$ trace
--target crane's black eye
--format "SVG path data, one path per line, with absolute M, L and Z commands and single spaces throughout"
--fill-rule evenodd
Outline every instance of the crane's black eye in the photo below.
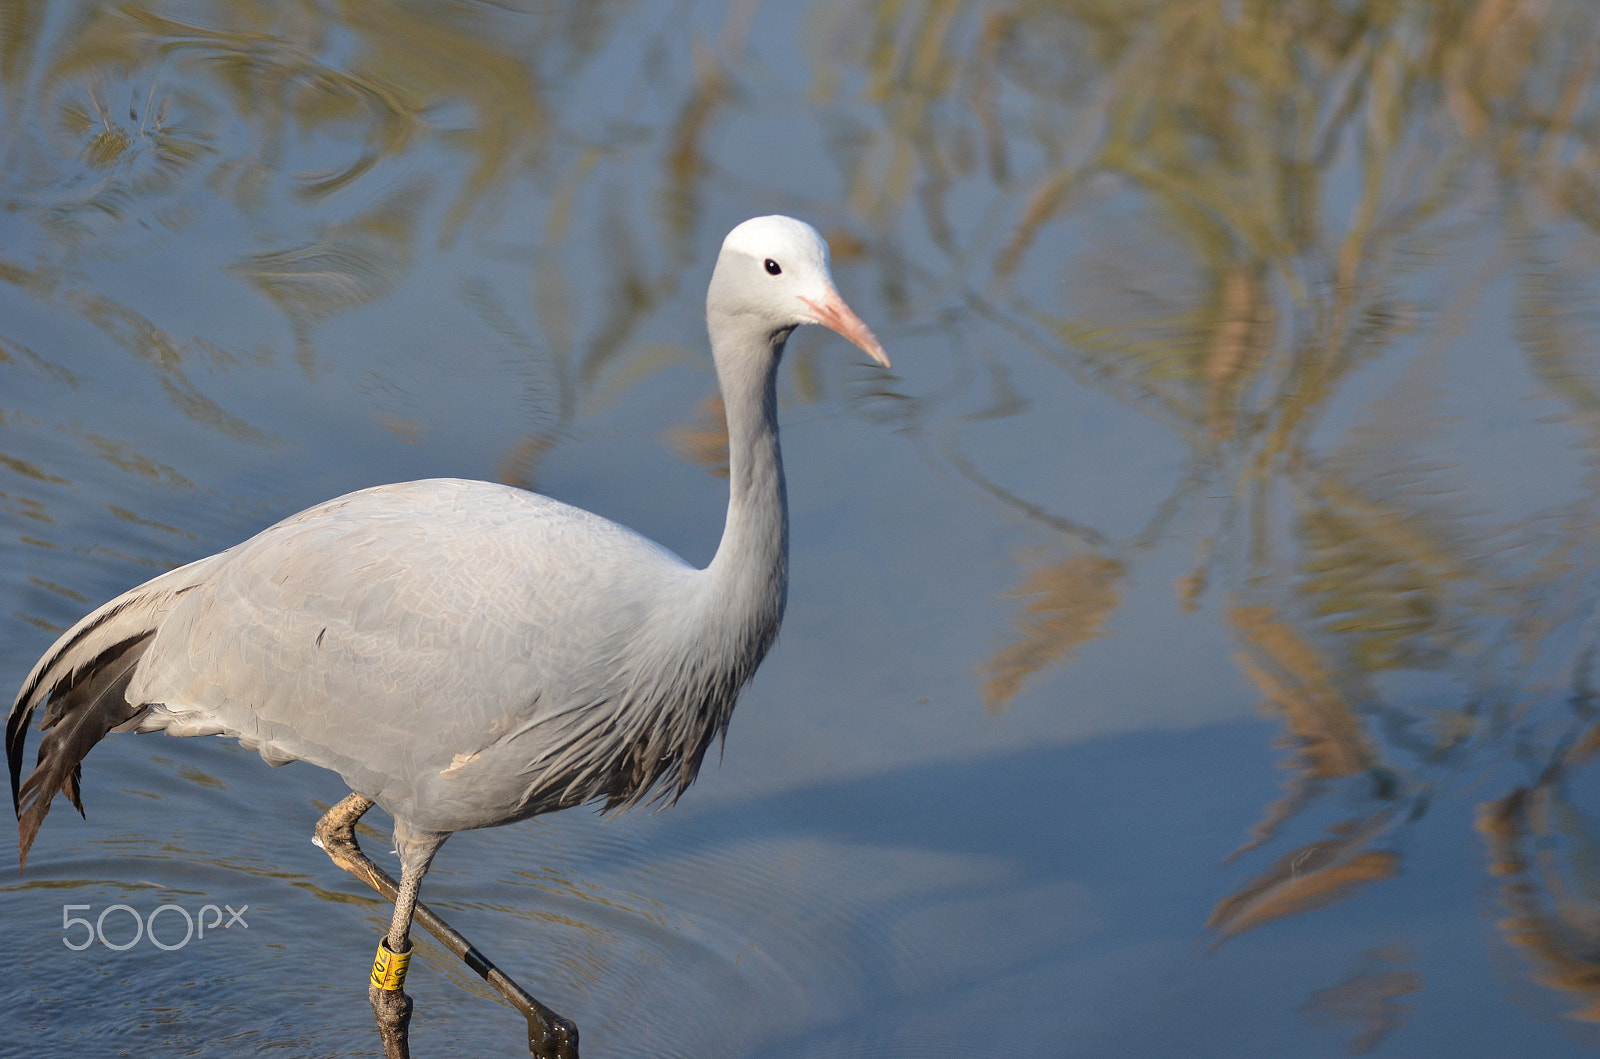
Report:
M 774 276 L 781 274 L 782 270 L 780 266 L 775 260 L 769 258 L 764 261 L 765 270 L 768 274 Z

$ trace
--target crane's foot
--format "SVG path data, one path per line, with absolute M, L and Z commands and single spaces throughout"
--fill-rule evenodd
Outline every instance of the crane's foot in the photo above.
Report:
M 548 1012 L 541 1017 L 525 1010 L 528 1024 L 528 1041 L 531 1059 L 579 1059 L 578 1044 L 579 1036 L 577 1027 L 571 1020 Z
M 351 794 L 329 809 L 316 824 L 314 841 L 338 866 L 366 883 L 392 901 L 398 892 L 395 883 L 361 851 L 355 840 L 355 827 L 360 818 L 375 803 L 361 795 Z M 385 891 L 383 881 L 388 881 L 389 889 Z
M 387 990 L 369 984 L 369 1000 L 375 1014 L 383 1044 L 385 1059 L 409 1059 L 408 1030 L 413 1008 L 413 1000 L 401 990 Z

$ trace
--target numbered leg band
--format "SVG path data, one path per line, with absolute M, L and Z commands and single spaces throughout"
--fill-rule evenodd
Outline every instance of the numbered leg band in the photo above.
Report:
M 411 951 L 396 953 L 389 949 L 386 938 L 381 938 L 375 957 L 370 978 L 371 984 L 385 991 L 397 991 L 402 988 L 411 956 Z

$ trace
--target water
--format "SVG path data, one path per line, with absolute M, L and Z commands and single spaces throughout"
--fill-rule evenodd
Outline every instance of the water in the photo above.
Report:
M 797 334 L 780 381 L 792 516 L 792 588 L 784 634 L 736 712 L 725 755 L 670 812 L 604 818 L 581 810 L 449 840 L 423 896 L 539 997 L 580 1024 L 591 1056 L 1575 1055 L 1596 1047 L 1600 926 L 1594 678 L 1600 384 L 1594 12 L 1580 3 L 1148 3 L 640 3 L 564 5 L 4 5 L 0 43 L 0 671 L 16 684 L 58 633 L 98 601 L 338 492 L 387 481 L 452 474 L 524 484 L 629 524 L 697 563 L 712 554 L 723 513 L 701 299 L 720 237 L 743 217 L 782 210 L 811 220 L 832 240 L 839 287 L 895 357 L 888 375 L 824 332 Z M 23 873 L 0 868 L 0 1038 L 35 1055 L 379 1055 L 362 982 L 387 908 L 308 843 L 314 819 L 345 792 L 334 776 L 297 763 L 275 771 L 227 741 L 117 737 L 85 762 L 86 822 L 57 804 Z M 417 1055 L 520 1055 L 520 1019 L 424 937 L 411 979 Z

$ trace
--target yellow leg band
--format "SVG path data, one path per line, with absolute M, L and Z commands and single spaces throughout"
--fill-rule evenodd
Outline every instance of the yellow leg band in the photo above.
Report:
M 397 991 L 402 988 L 411 956 L 411 950 L 398 954 L 389 949 L 386 938 L 382 938 L 380 942 L 375 956 L 370 978 L 372 985 L 387 991 Z

